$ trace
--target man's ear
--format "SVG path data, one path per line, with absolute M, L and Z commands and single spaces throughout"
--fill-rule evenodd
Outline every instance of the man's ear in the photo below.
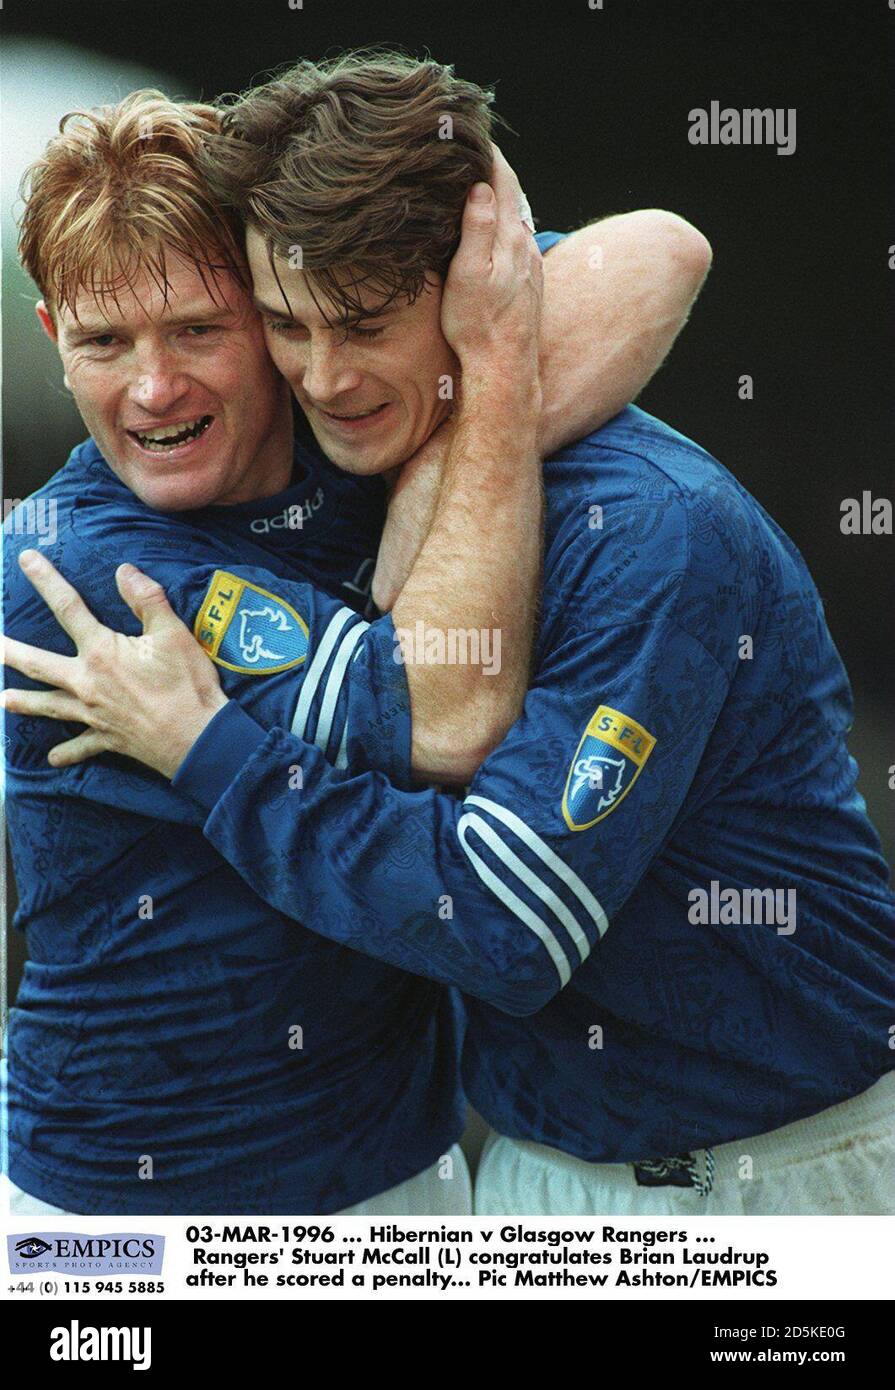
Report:
M 54 343 L 58 344 L 58 335 L 55 323 L 45 301 L 41 300 L 35 306 L 37 317 L 44 331 L 47 335 Z

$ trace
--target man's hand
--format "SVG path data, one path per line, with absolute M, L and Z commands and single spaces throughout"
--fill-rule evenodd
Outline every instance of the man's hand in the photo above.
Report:
M 471 372 L 505 370 L 514 382 L 534 385 L 538 379 L 538 351 L 543 282 L 542 258 L 530 229 L 520 220 L 524 199 L 518 178 L 498 148 L 494 145 L 493 186 L 482 182 L 471 187 L 464 212 L 460 243 L 448 269 L 441 305 L 441 331 L 460 360 L 465 384 Z
M 169 604 L 161 586 L 131 565 L 121 565 L 115 573 L 120 596 L 143 625 L 143 636 L 135 637 L 116 632 L 97 622 L 77 592 L 41 553 L 31 550 L 21 552 L 20 566 L 77 647 L 77 657 L 67 657 L 4 638 L 4 664 L 35 680 L 56 688 L 46 691 L 7 689 L 3 694 L 3 707 L 9 711 L 88 725 L 88 731 L 53 748 L 47 757 L 54 766 L 67 766 L 104 752 L 123 754 L 149 766 L 170 780 L 213 715 L 227 703 L 215 666 Z

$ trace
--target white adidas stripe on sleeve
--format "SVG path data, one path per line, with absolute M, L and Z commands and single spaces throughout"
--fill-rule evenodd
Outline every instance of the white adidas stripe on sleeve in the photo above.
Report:
M 472 812 L 461 817 L 457 827 L 459 839 L 479 878 L 541 941 L 551 958 L 559 976 L 561 987 L 565 986 L 571 977 L 571 971 L 568 959 L 554 933 L 546 923 L 498 877 L 492 871 L 468 843 L 465 835 L 471 825 L 484 839 L 483 831 L 490 829 L 481 818 Z
M 473 830 L 516 879 L 545 904 L 573 944 L 582 963 L 590 953 L 590 943 L 578 917 L 562 900 L 545 879 L 534 872 L 509 846 L 493 824 L 475 813 L 467 812 L 458 823 L 458 834 L 464 850 L 480 878 L 495 895 L 536 934 L 545 946 L 558 971 L 562 985 L 566 984 L 571 974 L 568 958 L 553 928 L 518 897 L 509 885 L 485 864 L 468 843 L 468 832 Z M 608 927 L 608 920 L 598 900 L 583 881 L 519 816 L 489 799 L 476 795 L 469 795 L 463 806 L 478 806 L 503 825 L 520 841 L 572 892 L 602 937 Z
M 351 608 L 343 607 L 336 612 L 327 627 L 304 677 L 291 726 L 291 732 L 300 738 L 305 738 L 307 722 L 313 700 L 340 633 L 348 621 L 353 617 L 357 616 Z
M 348 665 L 355 648 L 363 635 L 369 629 L 370 623 L 362 622 L 351 629 L 342 640 L 330 670 L 322 702 L 314 742 L 325 753 L 329 740 L 336 708 Z

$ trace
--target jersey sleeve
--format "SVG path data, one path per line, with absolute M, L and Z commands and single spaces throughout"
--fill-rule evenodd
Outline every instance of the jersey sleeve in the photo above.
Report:
M 380 769 L 398 786 L 410 786 L 410 704 L 408 688 L 394 627 L 388 614 L 370 624 L 353 610 L 308 583 L 286 579 L 249 567 L 180 566 L 177 577 L 166 587 L 170 602 L 218 667 L 223 689 L 265 727 L 278 726 L 315 745 L 336 768 Z
M 559 242 L 565 239 L 568 234 L 551 231 L 543 231 L 535 234 L 535 241 L 543 255 Z
M 264 731 L 233 706 L 216 715 L 174 780 L 208 812 L 204 834 L 262 898 L 326 937 L 406 969 L 459 987 L 508 1013 L 527 1014 L 544 1007 L 594 949 L 673 828 L 729 685 L 727 676 L 700 643 L 677 626 L 673 586 L 658 595 L 649 619 L 570 631 L 542 665 L 517 724 L 481 767 L 462 800 L 434 790 L 407 793 L 379 774 L 334 770 L 320 752 L 279 730 Z
M 371 623 L 315 586 L 252 566 L 225 566 L 213 542 L 178 534 L 164 546 L 147 544 L 136 527 L 128 537 L 127 557 L 163 585 L 173 607 L 217 664 L 224 691 L 267 728 L 276 725 L 315 745 L 337 767 L 382 768 L 397 786 L 410 786 L 410 692 L 391 620 L 387 615 Z M 159 818 L 201 825 L 195 805 L 153 772 L 111 754 L 65 769 L 49 768 L 45 755 L 54 744 L 72 736 L 80 727 L 52 720 L 6 715 L 6 748 L 9 767 L 43 794 L 72 794 Z M 117 593 L 113 572 L 122 557 L 120 543 L 116 554 L 103 545 L 75 546 L 51 557 L 101 622 L 133 635 L 140 632 L 139 623 Z M 8 555 L 7 560 L 6 631 L 11 637 L 71 656 L 74 646 Z M 7 668 L 8 684 L 38 689 L 36 683 Z

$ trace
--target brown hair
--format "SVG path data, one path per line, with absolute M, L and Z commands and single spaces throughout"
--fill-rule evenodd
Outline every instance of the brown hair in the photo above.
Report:
M 222 213 L 214 204 L 197 161 L 204 138 L 218 130 L 219 114 L 212 106 L 172 102 L 157 90 L 145 89 L 133 93 L 118 104 L 66 115 L 42 156 L 27 171 L 21 188 L 26 204 L 20 227 L 19 257 L 50 306 L 65 304 L 73 313 L 78 292 L 88 288 L 99 302 L 115 298 L 122 285 L 132 286 L 138 269 L 146 268 L 163 291 L 167 290 L 166 249 L 179 253 L 197 266 L 213 299 L 219 271 L 229 272 L 246 284 L 241 227 L 235 215 Z
M 417 298 L 429 272 L 444 273 L 458 243 L 463 206 L 470 186 L 491 176 L 492 92 L 455 77 L 451 67 L 391 52 L 359 50 L 319 63 L 305 60 L 222 108 L 221 134 L 208 140 L 203 165 L 217 202 L 236 211 L 265 238 L 270 252 L 286 257 L 301 249 L 301 266 L 336 308 L 341 322 L 369 313 L 359 293 L 367 285 L 383 297 L 373 314 L 383 312 L 396 297 Z

